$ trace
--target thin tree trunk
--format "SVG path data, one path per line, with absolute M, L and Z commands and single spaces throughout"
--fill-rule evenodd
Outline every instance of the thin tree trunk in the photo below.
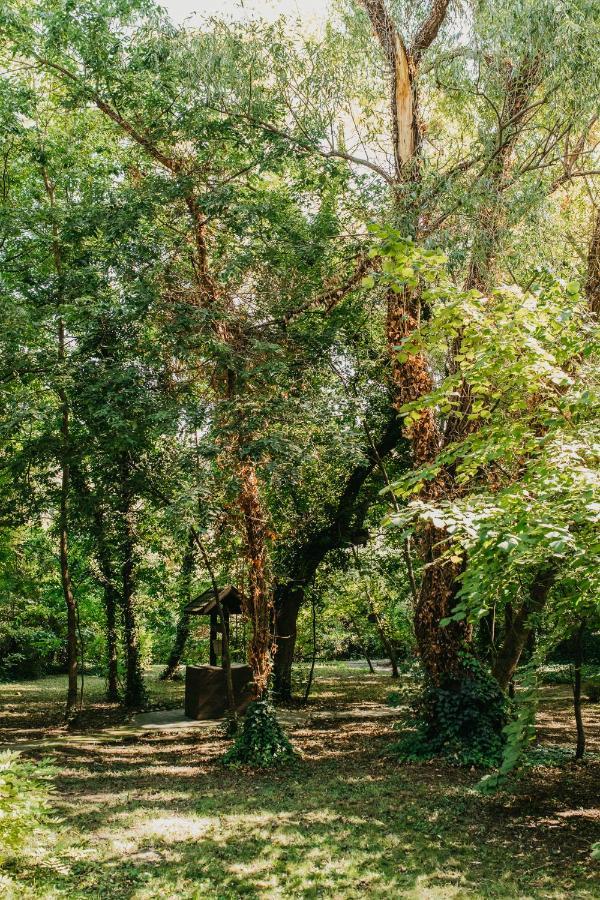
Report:
M 65 714 L 67 720 L 71 718 L 77 702 L 78 690 L 78 653 L 77 630 L 77 608 L 72 586 L 69 564 L 68 547 L 68 499 L 70 478 L 69 465 L 65 453 L 62 464 L 60 500 L 59 527 L 60 565 L 63 594 L 67 610 L 67 662 L 68 684 Z M 69 439 L 69 419 L 68 406 L 65 399 L 63 404 L 62 423 L 62 431 L 63 447 L 67 447 Z M 60 327 L 60 343 L 64 348 L 64 329 L 61 320 Z
M 582 621 L 574 636 L 573 698 L 577 735 L 577 739 L 575 759 L 580 761 L 584 757 L 586 742 L 586 737 L 584 724 L 582 715 L 581 698 L 583 654 L 583 637 L 585 629 L 585 622 Z
M 161 681 L 172 679 L 179 666 L 190 632 L 190 616 L 187 608 L 191 598 L 191 587 L 194 564 L 194 536 L 190 530 L 188 541 L 181 568 L 181 581 L 183 601 L 177 625 L 175 638 L 167 664 L 160 676 Z
M 303 700 L 305 705 L 308 701 L 312 685 L 317 653 L 317 640 L 316 617 L 316 603 L 314 593 L 314 585 L 311 599 L 312 603 L 312 651 L 311 666 Z
M 78 695 L 78 648 L 77 633 L 78 623 L 77 606 L 73 591 L 69 563 L 68 518 L 68 502 L 70 486 L 70 411 L 67 393 L 61 382 L 57 390 L 61 410 L 60 445 L 60 459 L 61 475 L 59 521 L 59 554 L 62 590 L 67 611 L 67 666 L 68 682 L 65 715 L 67 721 L 72 718 Z M 63 301 L 63 271 L 61 250 L 56 222 L 54 218 L 55 192 L 53 184 L 44 168 L 42 168 L 42 175 L 52 214 L 52 250 L 55 273 L 58 281 L 57 296 L 57 305 L 59 313 L 58 330 L 58 357 L 61 370 L 59 378 L 63 377 L 65 373 L 66 353 L 65 328 L 61 312 Z
M 131 708 L 141 708 L 146 704 L 147 700 L 143 679 L 140 655 L 138 629 L 134 605 L 135 542 L 132 523 L 132 498 L 129 485 L 130 465 L 125 453 L 121 458 L 120 469 L 122 498 L 120 527 L 122 531 L 121 549 L 122 555 L 121 573 L 122 579 L 122 591 L 121 595 L 123 614 L 126 660 L 125 704 Z

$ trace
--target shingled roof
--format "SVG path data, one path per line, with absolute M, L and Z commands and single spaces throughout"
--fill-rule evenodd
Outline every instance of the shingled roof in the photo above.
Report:
M 209 588 L 187 604 L 186 610 L 189 615 L 210 615 L 216 607 L 216 601 L 213 589 Z M 238 590 L 235 586 L 228 585 L 219 590 L 219 600 L 223 607 L 224 611 L 230 614 L 239 614 L 242 610 L 243 595 Z

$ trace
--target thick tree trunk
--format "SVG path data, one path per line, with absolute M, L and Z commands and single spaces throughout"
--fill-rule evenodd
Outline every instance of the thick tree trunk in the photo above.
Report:
M 532 633 L 533 627 L 532 617 L 543 609 L 555 579 L 555 570 L 551 568 L 545 568 L 535 574 L 529 590 L 529 597 L 517 611 L 511 610 L 510 622 L 507 619 L 507 629 L 501 646 L 492 667 L 492 673 L 498 682 L 502 690 L 506 691 L 515 672 L 522 654 Z
M 256 699 L 261 699 L 266 693 L 272 668 L 273 646 L 271 627 L 273 608 L 273 595 L 268 581 L 267 560 L 267 535 L 266 520 L 259 492 L 255 468 L 248 459 L 238 466 L 238 474 L 240 482 L 239 503 L 243 518 L 247 557 L 249 570 L 245 612 L 251 623 L 252 632 L 249 649 L 249 660 L 254 676 L 254 690 Z
M 304 600 L 307 583 L 299 585 L 287 584 L 276 586 L 274 599 L 275 607 L 275 629 L 276 652 L 274 658 L 274 676 L 273 693 L 277 699 L 284 702 L 292 699 L 292 669 L 297 633 L 297 619 L 302 604 Z

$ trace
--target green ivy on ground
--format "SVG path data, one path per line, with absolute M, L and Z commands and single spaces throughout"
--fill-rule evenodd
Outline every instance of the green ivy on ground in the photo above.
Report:
M 461 683 L 439 687 L 426 680 L 420 694 L 410 705 L 412 712 L 412 721 L 405 719 L 399 726 L 402 731 L 401 738 L 390 747 L 393 754 L 404 761 L 416 762 L 437 758 L 442 758 L 457 765 L 489 767 L 498 765 L 502 757 L 505 740 L 503 730 L 508 718 L 507 699 L 496 683 L 477 660 L 465 654 L 463 660 L 465 675 Z
M 257 768 L 267 768 L 285 764 L 296 758 L 296 752 L 283 730 L 276 717 L 274 710 L 266 700 L 258 700 L 249 705 L 239 734 L 233 745 L 223 757 L 224 764 L 232 766 L 245 765 Z

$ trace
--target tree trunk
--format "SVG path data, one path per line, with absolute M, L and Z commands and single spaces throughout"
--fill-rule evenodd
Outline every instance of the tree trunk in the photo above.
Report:
M 393 410 L 377 442 L 369 435 L 369 440 L 364 452 L 364 458 L 350 473 L 339 496 L 337 504 L 330 512 L 328 524 L 318 532 L 309 535 L 297 549 L 288 568 L 289 580 L 275 586 L 274 596 L 275 628 L 274 684 L 273 691 L 276 698 L 285 702 L 291 699 L 292 670 L 297 630 L 297 619 L 308 585 L 312 583 L 318 567 L 330 551 L 365 541 L 364 520 L 372 499 L 380 488 L 377 482 L 370 481 L 376 468 L 382 470 L 382 461 L 395 449 L 404 448 L 406 458 L 407 443 L 402 439 L 400 423 L 396 414 Z
M 117 612 L 120 598 L 116 587 L 110 549 L 107 541 L 105 517 L 99 501 L 97 497 L 91 497 L 94 505 L 94 525 L 98 562 L 102 575 L 106 621 L 107 669 L 107 684 L 106 699 L 110 702 L 118 702 L 120 699 L 118 681 L 117 617 Z
M 190 632 L 190 618 L 187 607 L 191 599 L 191 585 L 194 566 L 194 534 L 190 532 L 181 567 L 181 582 L 183 601 L 176 629 L 176 634 L 167 664 L 160 676 L 161 680 L 171 680 L 179 666 Z
M 63 457 L 61 480 L 59 527 L 60 565 L 62 587 L 67 611 L 67 662 L 68 684 L 65 714 L 67 721 L 71 718 L 77 702 L 78 688 L 78 653 L 77 630 L 77 612 L 76 603 L 73 592 L 69 566 L 68 551 L 68 504 L 69 482 L 69 462 Z M 68 407 L 65 400 L 63 405 L 62 424 L 62 435 L 65 445 L 68 441 L 69 418 Z M 64 333 L 61 321 L 61 332 L 64 340 Z
M 171 651 L 165 668 L 160 676 L 160 680 L 168 680 L 172 679 L 180 664 L 190 632 L 190 617 L 184 605 L 180 612 L 179 618 L 177 623 L 175 636 Z
M 498 682 L 502 690 L 506 691 L 518 665 L 522 653 L 526 646 L 533 629 L 532 617 L 543 609 L 550 591 L 555 579 L 556 574 L 554 568 L 545 568 L 538 571 L 533 578 L 529 591 L 529 597 L 516 612 L 511 609 L 510 620 L 501 646 L 492 667 L 492 673 Z
M 588 268 L 586 284 L 586 293 L 590 311 L 596 316 L 600 316 L 600 209 L 596 209 L 594 217 L 592 232 L 588 253 Z
M 266 520 L 259 493 L 255 466 L 247 459 L 238 466 L 238 474 L 240 481 L 239 503 L 243 518 L 247 557 L 249 570 L 245 612 L 251 623 L 252 632 L 249 649 L 249 661 L 253 671 L 255 699 L 262 699 L 266 693 L 272 666 L 272 641 L 271 627 L 273 604 L 272 592 L 268 583 L 266 529 Z
M 305 596 L 306 584 L 299 585 L 285 584 L 276 587 L 274 600 L 275 604 L 276 652 L 274 658 L 274 676 L 273 693 L 278 700 L 285 702 L 292 700 L 292 669 L 297 633 L 297 618 Z
M 583 637 L 586 623 L 582 621 L 574 636 L 574 660 L 573 693 L 574 710 L 577 734 L 577 741 L 575 759 L 579 760 L 583 759 L 585 751 L 586 741 L 586 737 L 582 714 L 581 701 L 582 674 L 583 654 Z
M 65 710 L 65 720 L 71 720 L 77 702 L 78 686 L 78 643 L 77 639 L 78 619 L 77 606 L 73 591 L 69 564 L 68 541 L 68 502 L 70 486 L 70 411 L 67 393 L 61 379 L 57 389 L 60 406 L 61 419 L 60 436 L 60 461 L 61 475 L 59 521 L 59 551 L 61 582 L 67 613 L 67 665 L 68 683 Z M 64 300 L 64 285 L 62 257 L 58 228 L 54 215 L 55 199 L 55 189 L 46 171 L 42 166 L 42 176 L 52 215 L 52 256 L 57 283 L 56 299 L 58 312 L 58 358 L 61 369 L 58 378 L 63 379 L 65 373 L 66 354 L 65 327 L 61 311 Z
M 132 498 L 129 485 L 130 465 L 126 455 L 122 455 L 120 464 L 121 486 L 121 521 L 122 539 L 121 543 L 122 561 L 121 566 L 122 588 L 121 598 L 122 604 L 126 660 L 125 704 L 131 708 L 141 708 L 148 702 L 143 680 L 140 656 L 138 630 L 134 604 L 134 596 L 135 542 L 132 521 Z
M 112 584 L 108 583 L 104 587 L 104 600 L 106 620 L 107 660 L 107 682 L 106 699 L 110 702 L 120 702 L 118 679 L 117 621 L 117 611 L 119 600 L 118 593 Z

